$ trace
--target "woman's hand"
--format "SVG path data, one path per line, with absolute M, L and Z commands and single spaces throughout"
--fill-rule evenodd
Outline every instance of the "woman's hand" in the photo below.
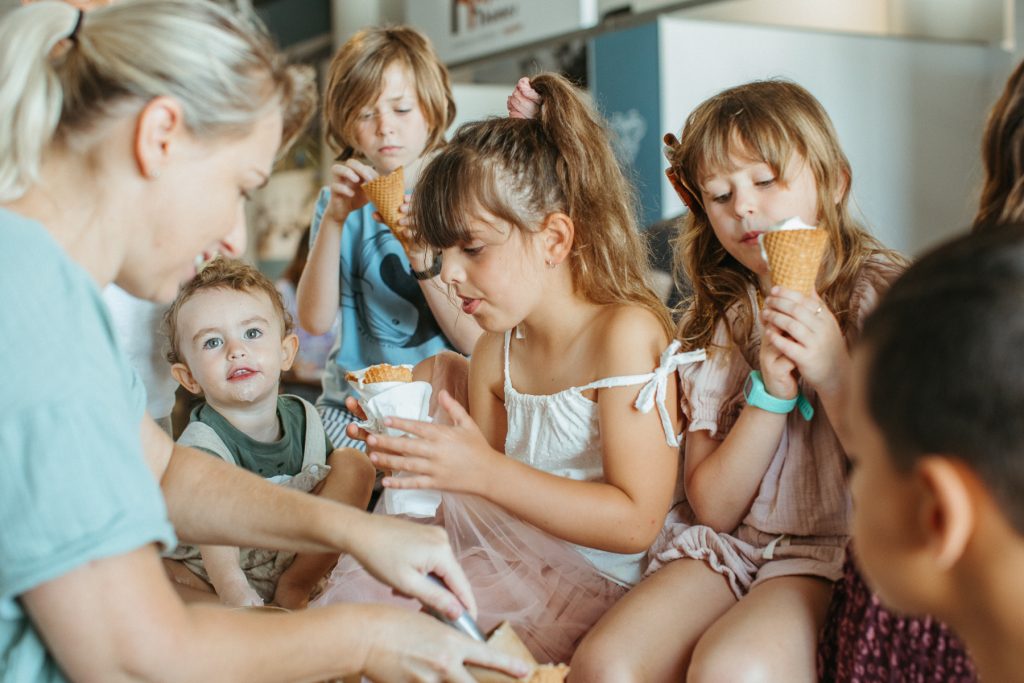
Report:
M 394 589 L 395 593 L 413 598 L 440 611 L 450 618 L 457 618 L 465 610 L 476 616 L 476 605 L 469 582 L 453 553 L 446 532 L 442 527 L 415 523 L 392 516 L 367 514 L 360 519 L 366 526 L 359 535 L 360 541 L 350 552 L 371 575 Z M 443 582 L 444 586 L 427 577 L 432 573 Z
M 766 298 L 763 316 L 766 340 L 794 364 L 801 377 L 820 393 L 831 392 L 842 382 L 843 369 L 849 358 L 844 338 L 835 317 L 817 294 L 807 296 L 795 291 L 779 287 L 773 287 L 770 296 Z
M 371 167 L 355 159 L 349 159 L 344 162 L 332 165 L 331 170 L 330 190 L 331 196 L 324 215 L 339 225 L 343 224 L 351 212 L 359 210 L 369 201 L 362 189 L 362 184 L 378 177 L 378 173 Z
M 451 417 L 453 424 L 449 426 L 396 418 L 387 418 L 384 425 L 404 431 L 416 438 L 370 435 L 367 439 L 371 460 L 378 468 L 405 473 L 403 477 L 384 477 L 383 486 L 399 489 L 413 489 L 424 488 L 482 494 L 489 479 L 485 469 L 491 458 L 498 456 L 462 405 L 443 390 L 438 394 L 438 403 Z
M 512 93 L 507 99 L 507 107 L 509 116 L 513 118 L 532 119 L 539 115 L 543 97 L 533 89 L 528 77 L 522 77 L 517 83 Z
M 499 670 L 518 678 L 529 673 L 526 663 L 498 651 L 483 643 L 473 641 L 455 629 L 423 614 L 381 605 L 374 605 L 373 617 L 367 620 L 367 639 L 368 647 L 363 673 L 372 681 L 450 681 L 460 683 L 471 683 L 475 680 L 465 668 L 466 663 Z

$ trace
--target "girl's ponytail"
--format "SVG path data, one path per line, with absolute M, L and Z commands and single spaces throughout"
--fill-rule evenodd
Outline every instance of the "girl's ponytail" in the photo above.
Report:
M 52 140 L 60 120 L 63 103 L 63 90 L 59 79 L 53 68 L 51 54 L 62 40 L 68 38 L 78 24 L 79 11 L 64 2 L 44 2 L 27 6 L 5 14 L 0 22 L 0 134 L 0 202 L 10 201 L 21 196 L 28 187 L 37 180 L 43 152 Z M 68 45 L 68 49 L 75 49 L 75 45 Z
M 672 328 L 669 312 L 648 284 L 648 258 L 645 244 L 637 228 L 634 193 L 618 165 L 601 118 L 577 90 L 561 75 L 548 73 L 531 78 L 531 85 L 544 98 L 539 119 L 496 118 L 464 124 L 425 168 L 413 196 L 414 219 L 424 241 L 434 248 L 446 248 L 471 239 L 471 217 L 481 209 L 529 234 L 537 231 L 546 215 L 562 212 L 574 222 L 575 238 L 568 262 L 576 290 L 595 304 L 637 304 L 651 310 L 671 336 Z
M 577 227 L 577 236 L 573 251 L 576 261 L 574 273 L 576 285 L 598 303 L 638 303 L 651 310 L 671 334 L 672 322 L 666 308 L 647 282 L 649 261 L 646 245 L 638 230 L 635 192 L 622 171 L 609 140 L 609 131 L 594 109 L 566 79 L 557 74 L 545 73 L 530 79 L 531 86 L 544 98 L 538 119 L 556 151 L 554 168 L 558 184 L 565 201 L 564 209 Z

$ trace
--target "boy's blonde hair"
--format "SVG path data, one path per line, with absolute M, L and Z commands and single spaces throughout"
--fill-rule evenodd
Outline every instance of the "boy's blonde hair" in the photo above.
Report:
M 455 105 L 447 69 L 437 56 L 428 38 L 414 28 L 407 26 L 366 28 L 356 33 L 339 50 L 331 61 L 323 102 L 323 122 L 327 142 L 342 162 L 356 155 L 355 129 L 360 111 L 379 97 L 382 89 L 384 71 L 395 62 L 408 70 L 413 80 L 420 108 L 428 126 L 429 134 L 424 153 L 443 145 L 445 132 L 455 117 Z
M 273 284 L 264 274 L 246 262 L 236 259 L 217 258 L 205 266 L 193 279 L 182 285 L 176 298 L 164 316 L 164 330 L 169 346 L 166 358 L 172 364 L 185 362 L 181 354 L 178 338 L 178 316 L 183 305 L 201 291 L 214 289 L 225 289 L 253 294 L 262 292 L 267 295 L 282 324 L 282 338 L 292 333 L 294 325 L 291 315 L 286 309 L 282 297 Z
M 851 218 L 848 206 L 853 173 L 828 115 L 818 101 L 803 87 L 785 80 L 757 81 L 730 88 L 703 102 L 688 117 L 679 141 L 670 141 L 666 154 L 690 209 L 683 223 L 676 246 L 675 265 L 677 279 L 690 283 L 693 292 L 681 305 L 684 311 L 677 334 L 686 349 L 709 347 L 716 325 L 733 306 L 738 308 L 737 324 L 731 330 L 734 342 L 746 350 L 752 332 L 753 312 L 749 304 L 750 289 L 759 287 L 756 275 L 727 253 L 716 237 L 701 199 L 700 180 L 713 172 L 731 168 L 730 154 L 741 154 L 766 163 L 781 182 L 788 182 L 783 173 L 794 154 L 805 159 L 817 185 L 818 227 L 828 232 L 829 244 L 822 269 L 819 294 L 836 317 L 844 333 L 854 322 L 849 305 L 853 289 L 866 263 L 876 259 L 897 266 L 906 263 L 902 257 L 883 246 Z
M 269 112 L 279 108 L 284 118 L 282 150 L 301 132 L 315 110 L 315 89 L 310 68 L 287 66 L 255 18 L 243 19 L 210 2 L 195 0 L 134 0 L 94 10 L 85 15 L 65 2 L 37 2 L 5 13 L 0 24 L 0 128 L 0 202 L 16 199 L 38 181 L 41 161 L 51 145 L 84 153 L 107 121 L 158 96 L 169 96 L 182 105 L 187 130 L 204 141 L 244 136 Z
M 670 335 L 673 327 L 667 309 L 648 284 L 648 260 L 646 246 L 637 229 L 634 191 L 622 172 L 609 143 L 609 134 L 599 115 L 564 77 L 551 72 L 531 78 L 531 85 L 544 99 L 537 119 L 497 118 L 462 125 L 451 140 L 424 169 L 413 197 L 414 220 L 427 244 L 439 249 L 470 241 L 470 220 L 480 208 L 527 233 L 536 233 L 546 215 L 559 211 L 572 218 L 576 234 L 568 262 L 576 290 L 592 302 L 603 304 L 639 304 L 654 313 Z

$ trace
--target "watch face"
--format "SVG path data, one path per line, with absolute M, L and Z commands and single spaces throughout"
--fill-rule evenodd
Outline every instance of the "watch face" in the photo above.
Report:
M 743 390 L 743 394 L 745 399 L 749 400 L 750 395 L 753 387 L 753 378 L 749 373 L 744 385 Z

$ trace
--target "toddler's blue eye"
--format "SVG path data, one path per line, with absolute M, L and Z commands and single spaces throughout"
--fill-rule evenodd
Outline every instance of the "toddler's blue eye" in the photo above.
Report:
M 244 336 L 245 339 L 255 339 L 261 337 L 263 333 L 261 329 L 257 328 L 250 328 L 245 331 Z
M 209 338 L 203 343 L 202 348 L 203 350 L 215 349 L 221 346 L 222 342 L 221 338 Z

